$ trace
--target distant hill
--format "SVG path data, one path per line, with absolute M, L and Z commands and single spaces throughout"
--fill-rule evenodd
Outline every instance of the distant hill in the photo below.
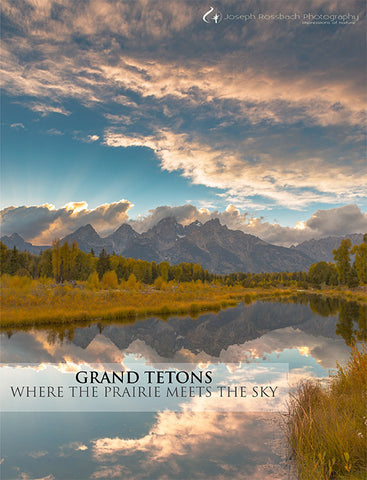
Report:
M 35 246 L 28 242 L 25 242 L 23 238 L 19 235 L 17 233 L 13 233 L 13 234 L 9 236 L 5 236 L 1 237 L 0 241 L 10 249 L 13 249 L 14 245 L 19 251 L 27 251 L 30 253 L 38 255 L 42 251 L 51 247 L 47 246 Z
M 359 245 L 363 240 L 363 234 L 350 234 L 352 235 L 340 236 L 331 236 L 317 240 L 312 240 L 306 241 L 300 244 L 295 247 L 290 247 L 295 250 L 301 252 L 305 254 L 309 257 L 315 262 L 323 261 L 330 262 L 334 261 L 332 250 L 338 248 L 342 240 L 348 238 L 351 240 L 353 246 L 355 244 Z
M 255 236 L 244 233 L 238 230 L 231 230 L 221 224 L 217 218 L 203 224 L 197 221 L 187 226 L 180 225 L 174 217 L 166 217 L 146 232 L 139 234 L 128 224 L 123 224 L 113 233 L 106 237 L 101 238 L 91 225 L 81 227 L 61 240 L 70 244 L 75 240 L 78 244 L 80 249 L 88 253 L 93 249 L 95 255 L 99 255 L 103 248 L 110 254 L 114 253 L 127 257 L 159 262 L 167 261 L 171 264 L 178 264 L 182 262 L 200 263 L 203 267 L 211 272 L 224 274 L 239 271 L 258 273 L 263 272 L 296 271 L 306 271 L 312 263 L 323 260 L 329 261 L 333 260 L 332 250 L 339 246 L 341 239 L 348 237 L 329 237 L 324 239 L 307 241 L 295 247 L 288 248 L 272 245 Z M 8 237 L 2 237 L 2 241 L 11 249 L 15 244 L 19 250 L 27 250 L 35 254 L 48 247 L 38 247 L 26 242 L 16 233 Z M 347 236 L 355 243 L 362 243 L 362 234 L 355 234 Z

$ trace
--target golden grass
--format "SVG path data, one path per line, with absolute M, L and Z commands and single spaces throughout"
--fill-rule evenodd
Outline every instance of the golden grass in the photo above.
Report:
M 126 282 L 118 289 L 96 290 L 88 287 L 88 282 L 81 282 L 75 285 L 54 285 L 50 279 L 33 280 L 27 277 L 22 277 L 3 275 L 1 279 L 1 312 L 0 327 L 23 327 L 29 325 L 54 324 L 58 323 L 63 324 L 78 321 L 102 320 L 113 319 L 117 320 L 130 319 L 152 315 L 189 314 L 193 317 L 204 311 L 217 311 L 223 308 L 236 305 L 240 300 L 250 304 L 254 300 L 275 298 L 281 300 L 296 295 L 313 294 L 324 295 L 324 291 L 303 290 L 299 291 L 295 288 L 264 288 L 248 289 L 238 285 L 233 287 L 209 284 L 203 284 L 199 282 L 183 283 L 176 285 L 171 282 L 158 289 L 151 286 L 144 286 L 140 284 L 131 289 L 127 288 Z M 336 295 L 340 297 L 354 294 L 350 291 L 337 290 Z M 332 293 L 328 290 L 327 295 Z
M 72 286 L 68 285 L 60 286 L 44 285 L 36 281 L 28 280 L 23 282 L 13 277 L 3 279 L 1 305 L 2 303 L 0 327 L 13 327 L 40 324 L 70 323 L 77 321 L 116 319 L 129 319 L 151 315 L 188 314 L 194 316 L 204 311 L 218 311 L 223 308 L 236 305 L 243 296 L 243 290 L 236 287 L 221 287 L 210 285 L 200 285 L 191 283 L 168 287 L 164 290 L 157 290 L 151 287 L 134 290 L 121 289 L 93 291 L 82 285 Z M 248 295 L 249 299 L 253 298 L 254 294 Z
M 331 377 L 328 388 L 322 387 L 319 383 L 312 381 L 303 382 L 298 388 L 289 405 L 288 438 L 294 457 L 300 480 L 356 479 L 367 478 L 367 381 L 367 354 L 365 350 L 359 351 L 354 348 L 351 357 L 346 367 L 338 366 L 337 374 Z

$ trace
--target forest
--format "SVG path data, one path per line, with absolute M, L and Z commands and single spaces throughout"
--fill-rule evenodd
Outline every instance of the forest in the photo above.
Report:
M 97 258 L 92 251 L 87 254 L 79 249 L 76 243 L 69 245 L 56 240 L 51 247 L 36 255 L 8 248 L 1 243 L 1 299 L 2 313 L 0 327 L 9 327 L 82 322 L 98 319 L 108 321 L 112 319 L 126 321 L 150 315 L 188 314 L 194 316 L 204 311 L 216 311 L 229 306 L 234 306 L 240 301 L 250 302 L 258 299 L 289 298 L 309 293 L 364 303 L 366 299 L 366 277 L 367 235 L 361 245 L 352 247 L 349 239 L 343 240 L 338 248 L 334 250 L 334 263 L 320 262 L 311 266 L 308 272 L 253 273 L 239 272 L 227 275 L 213 274 L 202 268 L 200 264 L 186 263 L 171 265 L 167 262 L 156 263 L 107 254 L 104 250 Z
M 116 254 L 109 255 L 103 250 L 97 258 L 92 250 L 88 255 L 79 249 L 77 243 L 70 245 L 66 242 L 61 244 L 60 240 L 55 240 L 51 248 L 43 251 L 38 255 L 18 251 L 16 247 L 9 249 L 0 241 L 0 274 L 24 276 L 34 279 L 52 279 L 57 284 L 72 282 L 84 282 L 92 288 L 118 288 L 125 285 L 133 286 L 138 284 L 151 285 L 160 288 L 169 282 L 179 283 L 186 282 L 200 282 L 231 286 L 240 285 L 245 288 L 258 287 L 296 286 L 300 288 L 327 286 L 346 286 L 351 288 L 367 284 L 367 234 L 365 234 L 361 244 L 352 246 L 350 239 L 342 240 L 340 246 L 333 251 L 334 263 L 322 261 L 311 265 L 308 272 L 255 273 L 237 272 L 226 275 L 215 274 L 203 269 L 200 264 L 186 263 L 171 265 L 167 262 L 155 263 L 132 258 L 125 258 Z

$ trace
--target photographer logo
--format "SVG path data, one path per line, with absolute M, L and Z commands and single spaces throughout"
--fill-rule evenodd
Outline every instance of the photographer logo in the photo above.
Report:
M 222 16 L 221 12 L 216 8 L 212 7 L 210 7 L 208 11 L 204 14 L 202 18 L 205 23 L 210 23 L 215 22 L 213 23 L 217 24 L 221 22 L 223 17 Z

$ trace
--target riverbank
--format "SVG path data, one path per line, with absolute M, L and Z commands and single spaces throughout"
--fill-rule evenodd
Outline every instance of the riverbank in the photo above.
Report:
M 301 384 L 289 403 L 289 414 L 287 426 L 288 440 L 292 455 L 295 461 L 299 480 L 327 480 L 332 478 L 356 480 L 363 478 L 367 475 L 367 411 L 366 407 L 367 395 L 367 350 L 359 351 L 355 348 L 348 363 L 344 366 L 339 366 L 336 375 L 330 377 L 327 389 L 312 379 Z
M 342 298 L 363 303 L 367 301 L 367 292 L 361 288 L 354 291 L 339 288 L 323 290 L 288 288 L 263 288 L 249 289 L 239 285 L 227 286 L 194 282 L 175 284 L 167 284 L 162 288 L 158 289 L 151 286 L 139 285 L 129 289 L 125 288 L 97 290 L 89 288 L 84 282 L 60 285 L 32 280 L 26 277 L 16 277 L 4 276 L 1 280 L 1 327 L 19 327 L 35 325 L 64 324 L 92 320 L 125 320 L 152 315 L 164 316 L 176 314 L 188 314 L 196 317 L 200 312 L 215 311 L 234 305 L 241 301 L 247 303 L 263 299 L 284 299 L 296 296 L 311 295 Z

